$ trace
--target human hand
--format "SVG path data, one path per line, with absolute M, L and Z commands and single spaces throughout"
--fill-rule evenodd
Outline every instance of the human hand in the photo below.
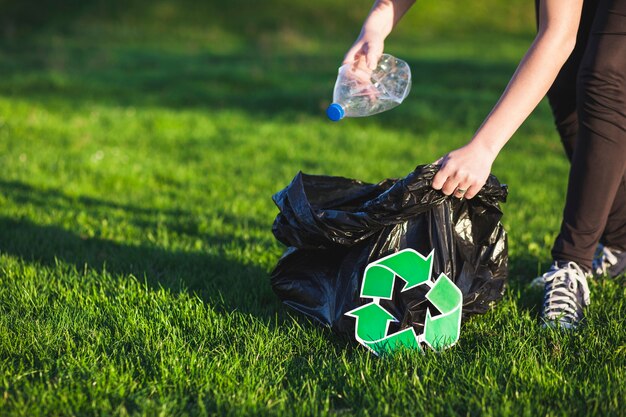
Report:
M 340 72 L 344 79 L 344 83 L 349 83 L 350 89 L 350 95 L 367 97 L 372 102 L 376 100 L 380 92 L 376 88 L 371 78 L 373 71 L 377 66 L 379 60 L 382 54 L 384 44 L 383 37 L 379 35 L 374 31 L 363 29 L 359 37 L 347 53 L 344 58 Z
M 382 55 L 384 48 L 384 37 L 378 33 L 368 30 L 363 30 L 356 41 L 348 51 L 345 56 L 342 64 L 348 64 L 357 63 L 364 58 L 366 66 L 370 70 L 374 70 L 377 66 L 379 60 Z
M 439 159 L 436 163 L 440 165 L 440 169 L 433 178 L 432 187 L 437 190 L 441 190 L 446 195 L 454 195 L 459 198 L 464 198 L 471 199 L 477 194 L 485 183 L 490 173 L 492 164 L 497 154 L 486 147 L 476 143 L 470 143 L 467 145 L 451 152 Z

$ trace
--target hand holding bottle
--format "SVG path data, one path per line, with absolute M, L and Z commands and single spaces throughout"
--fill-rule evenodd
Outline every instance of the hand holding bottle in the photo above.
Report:
M 346 54 L 343 61 L 342 65 L 354 63 L 364 58 L 366 66 L 371 70 L 374 70 L 383 53 L 384 47 L 384 37 L 381 35 L 372 31 L 362 31 L 358 38 Z
M 404 61 L 387 54 L 382 54 L 374 70 L 369 69 L 363 56 L 358 60 L 345 64 L 340 67 L 333 94 L 333 103 L 327 108 L 327 116 L 335 122 L 345 117 L 360 117 L 373 115 L 390 109 L 400 104 L 409 93 L 411 85 L 411 75 L 409 65 Z

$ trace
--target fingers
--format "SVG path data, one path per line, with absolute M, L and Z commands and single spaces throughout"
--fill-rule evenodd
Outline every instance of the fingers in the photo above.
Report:
M 363 53 L 361 49 L 362 45 L 357 45 L 359 46 L 354 46 L 346 53 L 346 57 L 345 55 L 341 64 L 341 65 L 350 64 L 359 60 L 363 55 Z
M 482 187 L 482 183 L 468 174 L 459 171 L 453 172 L 445 163 L 445 157 L 437 161 L 443 160 L 444 164 L 433 178 L 432 184 L 432 188 L 436 190 L 441 190 L 442 193 L 448 196 L 453 196 L 459 198 L 471 199 L 479 192 Z
M 479 192 L 482 187 L 478 185 L 469 183 L 467 182 L 457 183 L 454 181 L 447 181 L 442 190 L 444 194 L 453 196 L 460 199 L 471 199 Z
M 446 156 L 439 158 L 435 164 L 440 165 L 441 163 L 441 167 L 438 171 L 433 178 L 432 184 L 432 188 L 436 190 L 441 190 L 447 181 L 449 175 L 446 171 L 445 161 L 447 157 L 447 154 Z
M 342 63 L 342 65 L 353 63 L 365 57 L 365 64 L 368 69 L 373 70 L 377 67 L 378 63 L 383 52 L 383 45 L 378 45 L 377 43 L 367 42 L 358 42 L 350 48 L 350 49 L 346 54 Z
M 343 65 L 352 63 L 358 60 L 363 54 L 363 49 L 365 46 L 363 43 L 357 42 L 350 48 L 344 57 L 342 64 Z
M 464 198 L 469 199 L 471 199 L 479 193 L 483 186 L 473 185 L 469 187 L 464 196 Z
M 470 185 L 465 180 L 461 182 L 454 178 L 453 177 L 449 177 L 444 184 L 441 190 L 445 195 L 453 195 L 457 197 L 462 197 L 467 191 Z
M 345 56 L 343 61 L 342 64 L 343 65 L 347 64 L 351 64 L 357 61 L 363 55 L 360 53 L 360 49 L 353 51 L 351 48 Z
M 371 70 L 375 70 L 382 55 L 383 50 L 381 47 L 375 46 L 371 44 L 368 45 L 366 56 L 366 63 L 367 67 Z
M 443 194 L 454 197 L 471 199 L 477 194 L 488 179 L 490 170 L 495 156 L 490 150 L 478 145 L 470 143 L 465 146 L 449 153 L 439 160 L 440 166 L 439 170 L 433 178 L 432 187 L 437 190 L 441 190 Z

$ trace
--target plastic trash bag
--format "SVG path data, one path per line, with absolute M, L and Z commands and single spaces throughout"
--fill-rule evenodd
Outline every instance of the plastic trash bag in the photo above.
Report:
M 343 314 L 368 302 L 358 296 L 364 271 L 369 263 L 406 248 L 413 248 L 426 257 L 434 248 L 433 278 L 444 272 L 463 293 L 463 320 L 474 314 L 485 313 L 504 293 L 508 271 L 507 235 L 500 221 L 502 214 L 499 205 L 507 197 L 507 188 L 491 175 L 479 194 L 470 200 L 451 197 L 431 188 L 432 179 L 438 168 L 434 165 L 417 166 L 407 177 L 398 180 L 388 179 L 376 184 L 368 184 L 357 180 L 338 177 L 309 175 L 299 172 L 287 187 L 272 197 L 280 211 L 273 224 L 273 232 L 276 238 L 288 247 L 271 274 L 272 289 L 284 303 L 340 333 L 354 333 L 354 319 Z M 426 289 L 418 287 L 400 293 L 401 286 L 395 286 L 392 300 L 381 300 L 380 305 L 399 319 L 399 328 L 413 326 L 418 334 L 422 332 L 427 307 L 432 307 L 425 297 Z

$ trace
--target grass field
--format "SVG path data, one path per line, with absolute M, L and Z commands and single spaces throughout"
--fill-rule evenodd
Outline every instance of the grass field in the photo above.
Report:
M 529 32 L 438 37 L 399 36 L 386 43 L 389 52 L 409 60 L 414 76 L 413 91 L 403 106 L 375 117 L 332 124 L 324 119 L 323 110 L 329 102 L 337 66 L 352 37 L 310 39 L 288 30 L 252 41 L 224 32 L 145 36 L 113 30 L 85 29 L 3 42 L 0 51 L 0 400 L 0 416 L 71 415 L 191 415 L 361 415 L 365 416 L 448 415 L 626 415 L 626 278 L 592 280 L 587 326 L 570 333 L 541 329 L 538 323 L 539 294 L 525 287 L 550 262 L 549 250 L 560 222 L 568 166 L 544 102 L 497 159 L 493 171 L 511 190 L 503 221 L 510 235 L 510 288 L 497 308 L 464 324 L 459 345 L 443 353 L 409 354 L 377 359 L 355 343 L 336 336 L 287 310 L 272 293 L 267 276 L 284 249 L 270 234 L 276 212 L 270 196 L 288 184 L 297 171 L 352 177 L 372 182 L 406 175 L 416 165 L 430 162 L 467 140 L 499 95 L 533 35 Z

